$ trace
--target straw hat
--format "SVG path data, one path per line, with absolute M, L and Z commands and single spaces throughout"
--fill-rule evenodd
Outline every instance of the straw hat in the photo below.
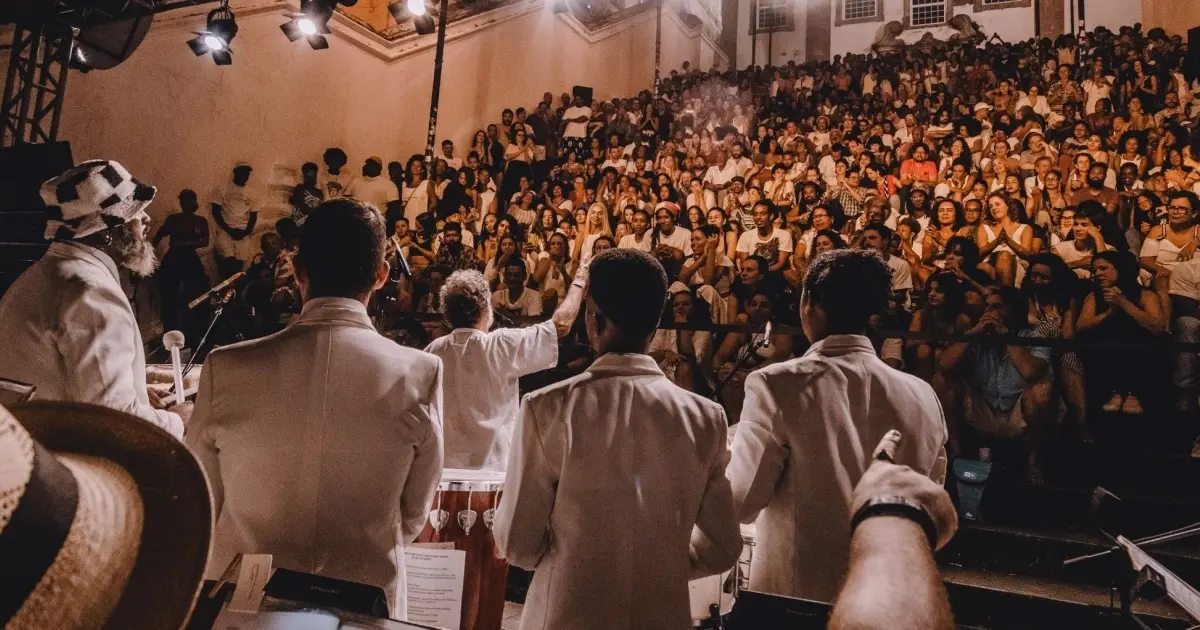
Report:
M 0 625 L 10 629 L 137 628 L 179 628 L 185 623 L 196 601 L 211 541 L 212 503 L 206 479 L 196 458 L 170 434 L 132 415 L 88 404 L 37 402 L 0 409 L 0 558 Z

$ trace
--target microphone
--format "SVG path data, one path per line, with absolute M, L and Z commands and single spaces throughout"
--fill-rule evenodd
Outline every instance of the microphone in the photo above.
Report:
M 764 348 L 770 345 L 771 327 L 771 323 L 769 320 L 762 329 L 763 338 L 753 344 L 755 349 L 759 349 Z
M 235 283 L 245 277 L 245 272 L 238 272 L 192 301 L 188 305 L 189 310 L 194 309 L 206 301 L 212 296 L 220 294 L 230 287 Z
M 183 332 L 174 330 L 166 333 L 163 337 L 163 344 L 165 348 L 169 350 L 171 358 L 174 382 L 174 388 L 176 404 L 182 403 L 184 399 L 184 389 L 183 372 L 180 351 L 184 347 L 185 338 Z
M 405 277 L 412 278 L 412 273 L 411 268 L 402 251 L 400 248 L 396 248 L 396 259 L 397 263 L 396 266 L 398 271 Z

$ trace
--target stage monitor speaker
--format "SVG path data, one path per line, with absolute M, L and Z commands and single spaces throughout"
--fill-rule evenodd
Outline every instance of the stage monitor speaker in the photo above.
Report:
M 593 87 L 575 85 L 572 90 L 573 96 L 580 98 L 584 103 L 585 105 L 590 106 L 593 99 Z
M 1189 29 L 1188 34 L 1188 53 L 1185 59 L 1184 69 L 1184 73 L 1189 82 L 1200 78 L 1200 26 Z

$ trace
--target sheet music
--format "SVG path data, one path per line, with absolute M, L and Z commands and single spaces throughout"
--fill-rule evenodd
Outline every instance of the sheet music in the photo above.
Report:
M 407 615 L 409 621 L 454 630 L 459 630 L 461 624 L 466 552 L 449 549 L 437 549 L 408 547 L 404 549 L 407 587 Z

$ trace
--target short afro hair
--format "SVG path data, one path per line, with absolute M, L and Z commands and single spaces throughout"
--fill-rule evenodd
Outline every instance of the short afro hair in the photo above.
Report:
M 876 251 L 859 249 L 835 249 L 819 255 L 810 266 L 803 280 L 803 297 L 809 304 L 820 307 L 826 315 L 829 334 L 861 334 L 867 330 L 871 316 L 884 313 L 888 307 L 891 290 L 891 272 L 885 261 Z
M 490 308 L 491 293 L 489 284 L 483 274 L 475 270 L 458 270 L 451 274 L 445 281 L 440 291 L 441 311 L 447 322 L 454 328 L 471 328 L 476 326 L 486 315 Z
M 649 336 L 656 330 L 667 298 L 668 280 L 663 266 L 650 254 L 638 249 L 606 249 L 595 256 L 590 263 L 588 295 L 608 320 L 612 322 L 622 333 L 635 337 Z

